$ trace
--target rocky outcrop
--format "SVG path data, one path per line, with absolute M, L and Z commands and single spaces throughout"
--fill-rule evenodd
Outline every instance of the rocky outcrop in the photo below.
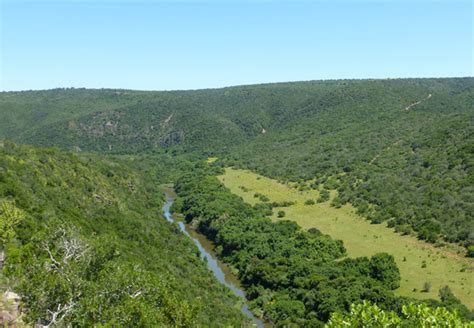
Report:
M 0 304 L 0 326 L 9 327 L 22 327 L 26 326 L 21 322 L 21 314 L 19 310 L 19 306 L 20 298 L 17 294 L 10 291 L 6 291 L 1 295 Z

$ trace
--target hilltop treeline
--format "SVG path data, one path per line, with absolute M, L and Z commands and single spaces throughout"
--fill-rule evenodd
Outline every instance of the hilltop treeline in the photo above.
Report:
M 168 223 L 161 214 L 163 199 L 157 183 L 161 181 L 160 163 L 139 158 L 103 158 L 96 156 L 80 156 L 53 149 L 43 149 L 1 142 L 0 150 L 0 251 L 5 251 L 6 255 L 3 272 L 9 280 L 10 288 L 21 296 L 21 305 L 25 312 L 24 321 L 63 326 L 162 326 L 179 327 L 229 325 L 239 326 L 246 322 L 239 310 L 237 298 L 215 280 L 192 242 L 181 233 L 178 227 Z
M 323 325 L 334 311 L 344 313 L 350 309 L 350 304 L 366 300 L 377 303 L 381 308 L 401 313 L 402 305 L 409 303 L 409 299 L 395 296 L 393 290 L 399 287 L 400 279 L 399 271 L 392 256 L 384 253 L 377 254 L 370 258 L 345 258 L 345 249 L 341 241 L 336 241 L 314 229 L 305 232 L 294 222 L 283 220 L 274 223 L 264 215 L 265 209 L 248 205 L 239 197 L 233 194 L 202 166 L 198 165 L 191 173 L 185 175 L 176 182 L 176 190 L 179 196 L 174 209 L 183 214 L 186 221 L 194 226 L 214 242 L 218 256 L 224 261 L 229 263 L 246 288 L 247 296 L 251 301 L 254 312 L 278 326 L 288 326 L 293 324 L 306 327 Z M 470 313 L 448 290 L 443 298 L 443 304 L 453 309 L 460 309 L 466 316 Z M 431 304 L 437 306 L 440 302 L 432 301 Z

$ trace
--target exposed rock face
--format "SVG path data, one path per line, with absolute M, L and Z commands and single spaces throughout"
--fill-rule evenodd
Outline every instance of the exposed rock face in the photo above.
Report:
M 20 299 L 19 295 L 10 291 L 7 291 L 1 295 L 0 304 L 0 326 L 11 327 L 22 327 L 24 326 L 21 321 L 19 307 L 19 303 Z

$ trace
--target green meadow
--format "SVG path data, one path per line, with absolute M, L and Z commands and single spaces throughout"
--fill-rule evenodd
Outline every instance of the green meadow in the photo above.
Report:
M 315 190 L 299 191 L 295 188 L 246 170 L 226 168 L 225 173 L 219 177 L 220 181 L 234 193 L 240 196 L 248 203 L 253 205 L 261 201 L 254 196 L 256 192 L 266 196 L 272 201 L 294 201 L 294 205 L 287 207 L 274 209 L 273 220 L 281 220 L 277 216 L 278 211 L 284 210 L 285 214 L 284 219 L 292 220 L 298 223 L 302 228 L 307 229 L 314 227 L 336 239 L 342 240 L 350 257 L 369 256 L 379 252 L 386 252 L 394 256 L 402 276 L 401 287 L 396 291 L 400 295 L 412 297 L 420 299 L 437 298 L 439 289 L 444 286 L 449 286 L 455 295 L 469 308 L 474 309 L 474 261 L 464 257 L 457 252 L 455 247 L 447 248 L 437 248 L 412 236 L 403 236 L 394 232 L 384 224 L 372 224 L 367 220 L 356 214 L 352 206 L 346 205 L 338 209 L 330 206 L 330 200 L 322 203 L 316 202 L 319 197 L 319 192 Z M 315 205 L 305 205 L 306 200 L 315 200 Z M 429 291 L 421 291 L 428 285 L 430 286 Z M 331 200 L 336 192 L 331 193 Z

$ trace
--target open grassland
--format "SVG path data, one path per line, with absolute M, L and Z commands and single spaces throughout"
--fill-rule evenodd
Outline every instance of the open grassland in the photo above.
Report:
M 402 236 L 396 233 L 384 224 L 374 224 L 355 214 L 353 207 L 346 205 L 338 209 L 330 206 L 330 201 L 305 206 L 305 201 L 311 199 L 315 201 L 319 198 L 319 192 L 315 190 L 301 191 L 249 171 L 227 168 L 224 175 L 218 177 L 232 192 L 242 197 L 247 203 L 254 204 L 260 202 L 259 198 L 254 197 L 255 192 L 266 196 L 272 201 L 293 201 L 297 204 L 283 208 L 275 208 L 272 220 L 279 220 L 276 213 L 282 209 L 286 214 L 284 218 L 295 221 L 305 229 L 314 227 L 336 239 L 342 239 L 350 257 L 369 256 L 379 252 L 386 252 L 394 255 L 402 276 L 401 287 L 397 290 L 398 294 L 422 299 L 427 298 L 438 298 L 438 290 L 442 287 L 448 285 L 456 296 L 469 308 L 474 309 L 474 261 L 459 255 L 455 252 L 447 249 L 436 248 L 411 236 Z M 426 282 L 432 285 L 428 292 L 421 292 Z M 332 199 L 335 192 L 331 192 Z

